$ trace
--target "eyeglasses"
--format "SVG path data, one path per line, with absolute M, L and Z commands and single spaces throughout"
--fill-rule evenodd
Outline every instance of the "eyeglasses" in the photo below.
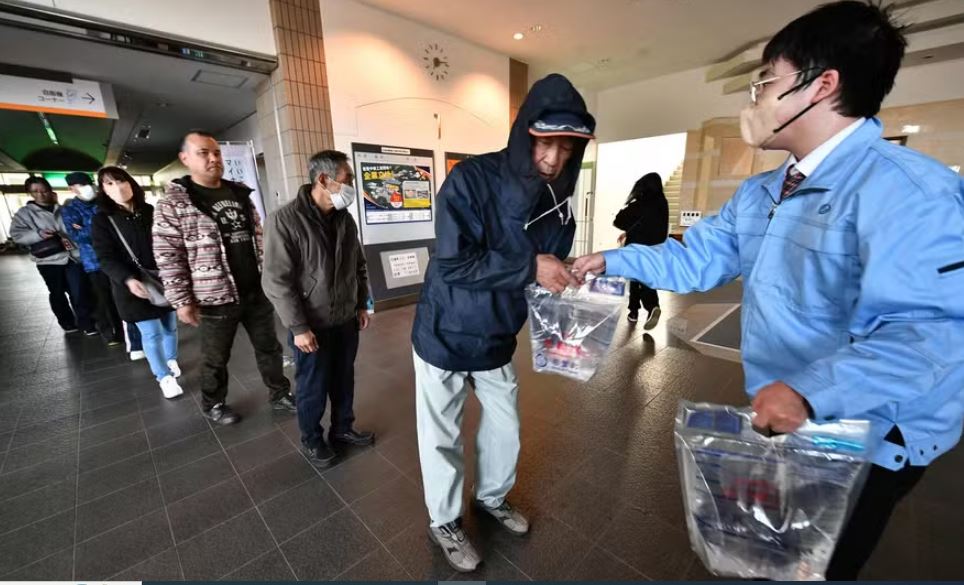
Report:
M 815 67 L 811 67 L 811 68 L 800 70 L 785 74 L 768 78 L 750 83 L 749 89 L 750 99 L 753 104 L 756 104 L 758 99 L 761 95 L 766 85 L 770 84 L 784 78 L 805 73 L 819 69 Z M 804 85 L 810 81 L 806 81 L 791 89 L 790 91 L 792 91 L 801 85 Z

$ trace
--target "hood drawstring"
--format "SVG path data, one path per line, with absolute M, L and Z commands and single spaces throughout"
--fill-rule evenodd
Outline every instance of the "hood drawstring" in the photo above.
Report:
M 547 183 L 547 186 L 554 202 L 554 206 L 537 217 L 525 223 L 523 228 L 526 232 L 528 227 L 554 211 L 556 211 L 560 219 L 561 225 L 565 226 L 573 218 L 571 199 L 571 195 L 562 201 L 558 201 L 551 184 Z M 568 206 L 565 215 L 560 208 L 564 205 Z

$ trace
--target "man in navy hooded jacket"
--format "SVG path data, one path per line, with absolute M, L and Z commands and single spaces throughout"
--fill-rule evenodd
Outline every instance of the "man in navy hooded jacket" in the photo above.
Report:
M 483 409 L 477 439 L 477 467 L 474 503 L 514 535 L 526 535 L 529 522 L 505 500 L 515 481 L 519 449 L 518 384 L 512 361 L 517 335 L 528 317 L 523 288 L 534 282 L 557 292 L 576 282 L 563 261 L 571 249 L 575 228 L 570 201 L 588 141 L 596 125 L 579 93 L 564 76 L 551 75 L 534 84 L 513 125 L 507 149 L 465 160 L 454 168 L 439 191 L 436 227 L 436 251 L 429 265 L 413 331 L 419 449 L 426 503 L 431 521 L 430 534 L 452 566 L 463 573 L 474 570 L 481 560 L 461 529 L 464 464 L 460 425 L 470 380 Z

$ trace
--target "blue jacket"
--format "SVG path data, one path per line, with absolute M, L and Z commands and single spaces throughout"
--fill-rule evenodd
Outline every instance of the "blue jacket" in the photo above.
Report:
M 99 211 L 96 202 L 87 202 L 77 198 L 73 198 L 62 207 L 62 220 L 68 237 L 77 245 L 82 263 L 86 272 L 91 273 L 101 270 L 92 242 L 91 232 L 93 217 Z M 75 224 L 83 227 L 79 230 L 74 228 Z
M 655 288 L 686 292 L 710 289 L 742 276 L 744 288 L 742 314 L 742 353 L 748 395 L 752 396 L 766 384 L 781 380 L 807 399 L 818 422 L 844 418 L 870 419 L 878 445 L 873 462 L 890 469 L 926 465 L 959 442 L 964 414 L 964 211 L 961 178 L 943 164 L 914 151 L 882 140 L 879 120 L 866 122 L 831 153 L 790 197 L 777 207 L 784 168 L 747 179 L 718 214 L 687 230 L 683 245 L 673 240 L 652 248 L 636 246 L 605 253 L 608 273 L 629 276 Z M 902 431 L 906 448 L 882 440 L 894 424 Z
M 532 165 L 529 126 L 546 110 L 577 113 L 591 129 L 596 125 L 582 98 L 566 78 L 554 74 L 534 84 L 513 125 L 506 150 L 466 159 L 453 168 L 437 196 L 436 248 L 428 268 L 416 314 L 412 337 L 415 353 L 431 365 L 449 371 L 485 371 L 508 365 L 516 348 L 516 337 L 527 318 L 527 306 L 524 296 L 524 286 L 535 281 L 537 254 L 548 253 L 564 259 L 571 249 L 575 228 L 574 217 L 564 225 L 554 211 L 525 228 L 526 223 L 555 206 L 551 193 Z M 585 140 L 580 139 L 561 177 L 551 184 L 558 202 L 572 196 L 585 148 Z

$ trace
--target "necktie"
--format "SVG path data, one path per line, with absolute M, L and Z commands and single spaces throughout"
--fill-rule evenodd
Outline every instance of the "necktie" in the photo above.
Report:
M 787 170 L 781 191 L 781 201 L 788 197 L 799 185 L 805 178 L 805 175 L 797 170 L 796 169 L 795 165 L 790 165 Z

